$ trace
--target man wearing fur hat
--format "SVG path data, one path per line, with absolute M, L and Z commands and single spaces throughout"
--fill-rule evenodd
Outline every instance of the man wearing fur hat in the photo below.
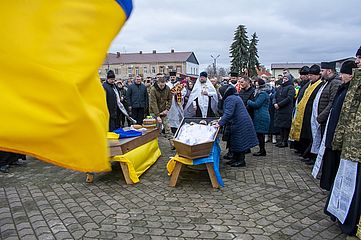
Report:
M 216 90 L 210 81 L 207 77 L 207 72 L 201 72 L 199 78 L 196 82 L 189 97 L 189 99 L 184 109 L 186 117 L 200 117 L 204 118 L 209 117 L 215 117 L 217 112 L 218 99 L 218 95 Z

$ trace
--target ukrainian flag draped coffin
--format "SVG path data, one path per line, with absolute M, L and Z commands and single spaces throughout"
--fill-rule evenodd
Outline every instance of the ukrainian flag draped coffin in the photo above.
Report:
M 0 17 L 1 21 L 0 38 L 0 150 L 23 153 L 34 156 L 51 163 L 75 170 L 96 172 L 109 170 L 107 142 L 106 137 L 108 125 L 108 115 L 105 99 L 105 95 L 99 80 L 98 69 L 101 65 L 111 42 L 125 22 L 132 9 L 132 1 L 98 0 L 12 0 L 0 2 Z

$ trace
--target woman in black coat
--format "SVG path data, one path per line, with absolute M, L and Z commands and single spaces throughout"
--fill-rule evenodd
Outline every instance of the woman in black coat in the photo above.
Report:
M 293 79 L 292 75 L 288 75 L 283 77 L 283 81 L 280 87 L 276 90 L 276 94 L 274 100 L 273 98 L 273 102 L 275 109 L 275 121 L 274 125 L 280 129 L 280 141 L 275 145 L 278 147 L 288 147 L 288 137 L 290 130 L 292 122 L 293 101 L 295 94 L 295 89 L 293 83 Z

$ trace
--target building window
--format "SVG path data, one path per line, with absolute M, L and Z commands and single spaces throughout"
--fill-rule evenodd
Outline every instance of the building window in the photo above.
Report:
M 128 67 L 128 75 L 132 75 L 132 67 Z
M 119 73 L 119 72 L 118 68 L 113 69 L 115 70 L 115 74 L 118 75 Z
M 156 69 L 153 65 L 152 70 L 152 74 L 155 74 L 156 73 Z
M 198 68 L 195 68 L 196 72 L 195 74 L 198 75 Z
M 181 66 L 177 66 L 176 69 L 177 72 L 182 72 Z
M 135 69 L 135 75 L 138 76 L 139 74 L 139 68 L 137 66 Z
M 168 70 L 171 71 L 173 70 L 173 66 L 168 66 Z
M 148 71 L 147 67 L 144 67 L 143 70 L 143 74 L 147 74 L 148 72 Z
M 165 67 L 161 66 L 159 68 L 159 73 L 164 73 L 164 68 Z

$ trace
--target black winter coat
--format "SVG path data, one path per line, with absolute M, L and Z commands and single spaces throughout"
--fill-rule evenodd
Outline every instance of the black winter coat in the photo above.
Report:
M 129 107 L 136 108 L 146 108 L 148 105 L 148 94 L 146 86 L 143 84 L 137 84 L 133 83 L 127 90 L 126 97 L 127 95 L 127 103 Z
M 295 94 L 295 89 L 293 83 L 293 81 L 288 81 L 286 82 L 281 84 L 281 86 L 277 88 L 275 97 L 273 101 L 274 104 L 277 103 L 279 107 L 279 109 L 275 109 L 275 119 L 274 124 L 276 127 L 285 128 L 289 128 L 291 127 L 292 119 L 293 105 L 293 101 Z
M 106 98 L 108 110 L 109 114 L 111 119 L 117 119 L 118 113 L 118 108 L 116 95 L 114 91 L 114 89 L 116 89 L 115 85 L 110 85 L 106 80 L 103 84 L 103 88 L 104 88 L 106 94 Z
M 318 108 L 318 115 L 317 119 L 318 123 L 322 125 L 326 125 L 327 119 L 331 109 L 333 101 L 337 92 L 339 87 L 342 83 L 338 76 L 336 74 L 334 77 L 327 80 L 326 83 L 327 84 L 325 88 L 324 88 L 320 97 Z
M 239 95 L 243 101 L 250 116 L 253 120 L 254 114 L 254 109 L 248 106 L 247 102 L 249 101 L 247 100 L 253 100 L 254 98 L 255 88 L 251 86 L 250 88 L 246 90 L 242 89 L 241 90 L 239 93 Z
M 342 108 L 346 95 L 349 85 L 349 81 L 348 83 L 342 84 L 339 88 L 334 99 L 333 105 L 332 106 L 332 110 L 330 114 L 330 117 L 327 129 L 325 145 L 328 148 L 332 149 L 332 143 L 336 128 L 338 123 Z

